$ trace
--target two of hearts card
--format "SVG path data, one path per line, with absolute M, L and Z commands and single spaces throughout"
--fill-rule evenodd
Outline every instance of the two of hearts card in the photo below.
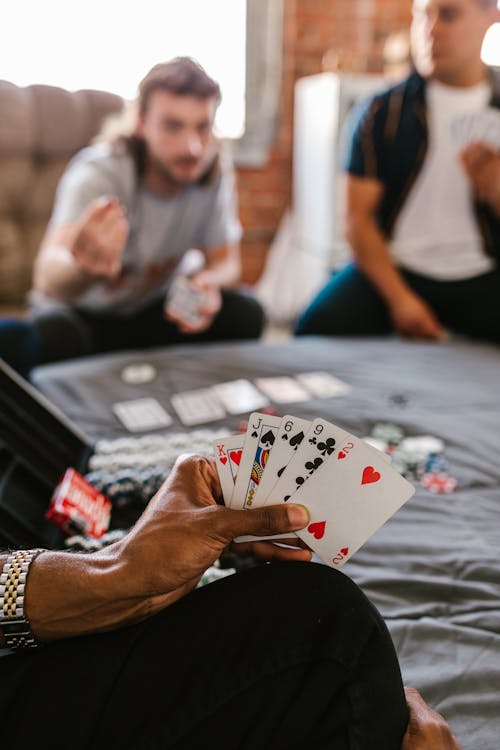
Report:
M 333 567 L 341 567 L 415 492 L 415 487 L 391 467 L 389 457 L 346 430 L 319 417 L 311 421 L 290 415 L 280 417 L 254 411 L 249 418 L 246 433 L 215 440 L 213 446 L 225 505 L 232 508 L 246 509 L 289 502 L 304 504 L 310 512 L 310 521 L 304 529 L 294 533 L 325 562 Z M 263 538 L 259 537 L 239 537 L 236 541 Z

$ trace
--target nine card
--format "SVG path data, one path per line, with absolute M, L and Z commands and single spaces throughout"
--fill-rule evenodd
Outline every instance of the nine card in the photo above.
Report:
M 316 418 L 311 424 L 303 440 L 300 448 L 292 458 L 283 473 L 266 499 L 265 504 L 274 504 L 288 501 L 293 494 L 319 469 L 331 459 L 339 443 L 350 435 L 347 431 L 320 418 Z

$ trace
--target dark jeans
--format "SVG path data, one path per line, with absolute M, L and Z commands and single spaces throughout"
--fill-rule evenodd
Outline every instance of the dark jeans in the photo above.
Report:
M 24 320 L 10 319 L 4 319 L 0 321 L 0 357 L 24 377 L 28 377 L 30 370 L 40 361 L 40 349 L 41 343 L 38 334 L 33 325 L 29 322 Z
M 164 294 L 137 311 L 127 315 L 106 312 L 94 313 L 67 306 L 62 306 L 49 311 L 32 311 L 31 317 L 41 341 L 41 363 L 67 359 L 94 354 L 131 349 L 139 349 L 174 344 L 257 338 L 261 335 L 264 323 L 264 313 L 258 301 L 253 297 L 242 292 L 224 290 L 222 294 L 222 307 L 209 329 L 203 333 L 191 335 L 181 333 L 176 326 L 165 319 L 163 314 Z
M 379 614 L 355 584 L 340 572 L 312 563 L 260 565 L 201 588 L 146 622 L 114 632 L 54 643 L 31 653 L 0 658 L 0 722 L 3 748 L 26 750 L 36 746 L 57 749 L 119 750 L 216 748 L 220 750 L 348 750 L 399 750 L 408 718 L 398 662 L 389 633 Z
M 296 335 L 383 335 L 394 331 L 385 303 L 373 286 L 353 264 L 347 267 L 335 273 L 299 317 L 295 329 Z M 438 281 L 402 270 L 402 275 L 409 286 L 429 304 L 444 327 L 457 333 L 479 339 L 500 342 L 500 271 L 495 271 L 470 279 L 458 281 Z

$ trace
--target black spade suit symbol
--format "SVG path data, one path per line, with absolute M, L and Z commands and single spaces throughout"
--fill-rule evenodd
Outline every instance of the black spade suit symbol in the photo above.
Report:
M 262 442 L 265 446 L 269 447 L 269 446 L 274 444 L 275 440 L 275 436 L 271 430 L 270 430 L 264 434 L 262 438 Z
M 289 444 L 294 447 L 295 451 L 297 448 L 300 444 L 302 441 L 304 437 L 304 432 L 302 431 L 295 435 L 291 438 Z
M 286 467 L 287 466 L 284 466 L 278 470 L 277 475 L 279 477 L 281 477 Z
M 253 431 L 251 436 L 254 438 L 258 437 L 258 433 L 255 431 Z

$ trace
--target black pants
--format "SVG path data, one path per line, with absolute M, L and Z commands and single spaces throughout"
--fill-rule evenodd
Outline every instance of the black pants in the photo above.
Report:
M 375 288 L 355 266 L 351 264 L 334 274 L 299 317 L 295 330 L 296 335 L 364 336 L 389 334 L 394 330 L 386 304 Z M 500 343 L 500 269 L 469 279 L 454 281 L 438 281 L 401 269 L 402 275 L 409 287 L 427 302 L 445 328 L 468 337 Z
M 257 338 L 261 335 L 264 323 L 264 313 L 258 301 L 253 297 L 242 292 L 224 290 L 222 294 L 222 307 L 209 329 L 201 334 L 189 335 L 181 333 L 176 326 L 165 319 L 163 314 L 164 294 L 132 314 L 112 314 L 108 312 L 90 312 L 63 305 L 49 310 L 31 310 L 30 317 L 40 340 L 40 357 L 38 364 L 94 354 L 123 350 L 148 348 L 173 344 Z
M 0 658 L 0 721 L 2 746 L 11 750 L 28 750 L 39 747 L 103 750 L 181 749 L 256 750 L 399 750 L 408 719 L 399 667 L 389 633 L 378 612 L 349 578 L 324 566 L 311 563 L 269 564 L 250 569 L 201 588 L 146 622 L 114 632 L 58 642 L 32 652 Z

